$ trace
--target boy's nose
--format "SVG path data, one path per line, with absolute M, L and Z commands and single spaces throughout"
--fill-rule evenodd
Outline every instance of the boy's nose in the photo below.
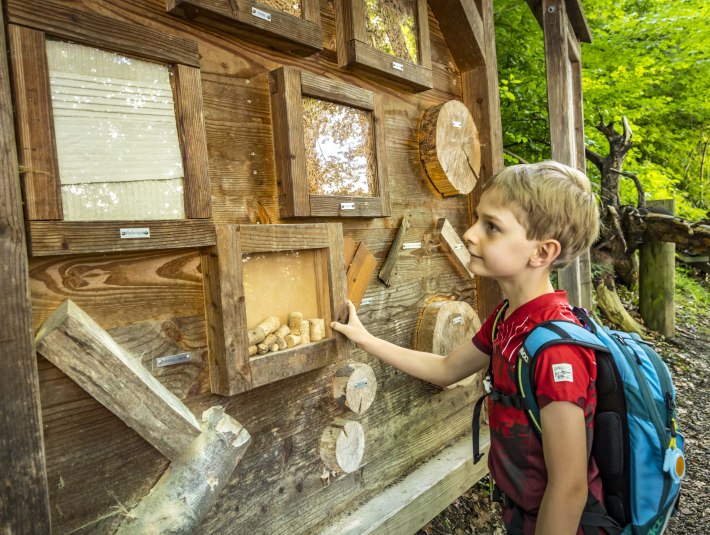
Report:
M 464 232 L 463 237 L 463 241 L 466 243 L 475 243 L 475 237 L 474 226 L 476 225 L 473 225 L 470 227 Z

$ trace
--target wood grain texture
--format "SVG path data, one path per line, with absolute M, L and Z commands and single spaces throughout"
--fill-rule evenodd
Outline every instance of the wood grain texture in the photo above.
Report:
M 474 2 L 463 0 L 435 0 L 429 3 L 440 26 L 450 50 L 458 67 L 462 72 L 486 66 L 486 41 L 481 16 Z
M 16 100 L 16 119 L 20 164 L 23 168 L 25 197 L 28 220 L 62 220 L 63 216 L 59 176 L 59 167 L 56 150 L 53 118 L 49 84 L 49 75 L 45 47 L 46 38 L 44 32 L 9 24 L 8 29 L 13 70 L 14 92 Z M 45 125 L 38 129 L 36 125 Z
M 445 218 L 438 219 L 436 227 L 440 237 L 442 247 L 451 261 L 453 265 L 462 276 L 467 277 L 474 277 L 473 273 L 469 270 L 470 254 L 466 248 L 465 244 L 459 236 L 457 232 Z
M 411 215 L 406 212 L 402 219 L 396 235 L 378 275 L 379 279 L 388 286 L 401 251 L 404 240 L 408 231 L 411 226 Z
M 141 365 L 139 360 L 120 346 L 87 314 L 68 299 L 50 316 L 40 329 L 35 339 L 36 350 L 74 380 L 84 389 L 171 460 L 177 459 L 187 448 L 201 430 L 195 417 L 179 399 L 162 385 Z
M 372 368 L 368 364 L 357 362 L 351 362 L 344 365 L 336 371 L 332 385 L 333 396 L 338 403 L 357 414 L 361 414 L 367 411 L 375 399 L 377 390 L 377 382 L 375 374 Z
M 172 70 L 175 95 L 176 116 L 178 120 L 178 132 L 182 151 L 184 176 L 185 216 L 190 219 L 202 219 L 209 218 L 211 214 L 210 203 L 210 190 L 207 152 L 202 105 L 202 95 L 199 69 L 184 65 L 176 64 Z
M 67 39 L 92 46 L 139 56 L 143 58 L 199 67 L 200 62 L 197 45 L 194 41 L 158 31 L 148 26 L 132 24 L 96 13 L 68 6 L 60 0 L 6 0 L 9 22 L 42 31 L 51 36 Z
M 360 304 L 369 284 L 371 277 L 375 270 L 377 262 L 375 257 L 369 251 L 364 243 L 360 243 L 351 262 L 348 267 L 346 275 L 347 283 L 347 297 L 355 306 L 356 310 L 359 309 Z
M 29 302 L 28 264 L 25 238 L 21 195 L 13 123 L 3 2 L 0 2 L 0 232 L 0 257 L 2 261 L 2 273 L 0 277 L 1 313 L 4 319 L 0 324 L 0 361 L 4 370 L 0 377 L 0 404 L 5 427 L 0 436 L 0 462 L 3 467 L 0 489 L 0 531 L 8 533 L 47 533 L 51 531 L 49 497 L 39 395 L 40 388 L 31 332 L 31 310 Z
M 68 222 L 29 222 L 29 234 L 31 253 L 33 257 L 64 255 L 68 254 L 109 253 L 159 249 L 179 249 L 209 246 L 215 243 L 214 225 L 210 220 L 173 220 Z M 122 229 L 144 229 L 149 228 L 149 238 L 122 238 Z
M 303 0 L 303 18 L 283 12 L 261 3 L 250 0 L 168 0 L 167 5 L 168 12 L 204 26 L 218 28 L 247 41 L 274 48 L 298 56 L 309 56 L 321 50 L 323 45 L 323 31 L 320 24 L 320 11 L 318 7 L 318 0 Z M 268 14 L 268 21 L 262 16 L 255 16 L 252 9 L 258 9 L 260 14 Z

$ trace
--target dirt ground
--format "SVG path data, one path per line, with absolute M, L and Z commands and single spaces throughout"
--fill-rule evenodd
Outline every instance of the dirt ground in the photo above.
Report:
M 710 533 L 710 312 L 685 309 L 681 306 L 676 309 L 676 335 L 671 339 L 664 340 L 654 332 L 648 336 L 671 370 L 677 393 L 677 411 L 679 427 L 686 440 L 687 473 L 682 488 L 679 512 L 671 520 L 665 534 L 670 535 Z M 487 478 L 480 482 L 419 531 L 416 535 L 504 535 L 498 505 L 489 501 Z M 621 295 L 627 309 L 639 319 L 632 303 Z

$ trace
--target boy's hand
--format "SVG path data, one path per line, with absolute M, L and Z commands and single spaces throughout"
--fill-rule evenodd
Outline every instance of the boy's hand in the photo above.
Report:
M 348 323 L 345 324 L 334 321 L 330 324 L 331 328 L 343 334 L 359 346 L 365 343 L 368 338 L 372 336 L 364 327 L 358 318 L 354 304 L 349 300 L 347 300 L 349 314 L 348 315 Z

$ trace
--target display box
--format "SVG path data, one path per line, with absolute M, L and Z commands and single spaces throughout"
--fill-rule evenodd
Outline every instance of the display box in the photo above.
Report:
M 386 174 L 384 121 L 380 98 L 371 91 L 289 67 L 282 67 L 270 73 L 271 110 L 279 194 L 279 208 L 281 217 L 381 217 L 390 215 L 389 195 Z
M 341 225 L 332 223 L 295 225 L 216 225 L 217 244 L 203 254 L 202 262 L 205 285 L 210 374 L 212 391 L 222 395 L 232 395 L 318 368 L 346 357 L 347 348 L 343 336 L 330 329 L 330 321 L 345 319 L 346 292 Z
M 10 24 L 8 28 L 13 76 L 19 151 L 31 254 L 35 256 L 206 246 L 214 243 L 214 231 L 210 216 L 210 193 L 198 53 L 196 43 L 105 17 L 60 7 L 27 21 L 13 4 L 9 20 L 19 19 L 32 27 Z M 86 35 L 77 33 L 77 27 L 88 27 Z

